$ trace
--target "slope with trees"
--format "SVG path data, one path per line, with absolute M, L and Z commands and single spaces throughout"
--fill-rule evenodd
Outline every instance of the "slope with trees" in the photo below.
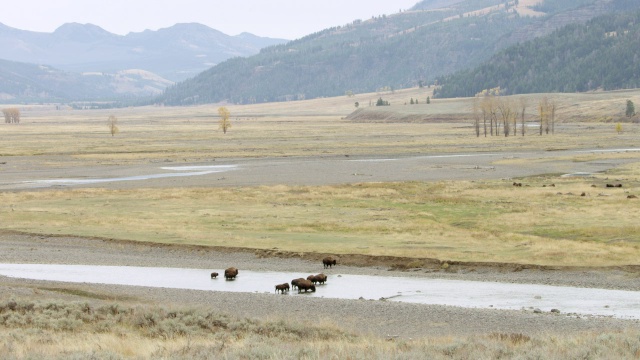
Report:
M 437 92 L 438 97 L 460 97 L 473 96 L 485 89 L 500 88 L 502 94 L 512 94 L 554 92 L 581 92 L 600 89 L 609 90 L 640 87 L 640 10 L 629 12 L 621 12 L 597 17 L 582 25 L 578 24 L 569 25 L 547 36 L 513 46 L 495 55 L 485 63 L 475 68 L 461 71 L 438 79 L 442 86 Z
M 485 0 L 439 1 L 425 0 L 411 10 L 388 16 L 376 17 L 365 21 L 357 20 L 350 24 L 325 30 L 285 44 L 266 48 L 253 57 L 231 59 L 169 89 L 156 101 L 172 105 L 181 105 L 225 101 L 243 103 L 282 101 L 340 95 L 348 91 L 354 93 L 369 92 L 386 87 L 394 89 L 415 86 L 420 82 L 429 83 L 440 76 L 479 65 L 501 49 L 518 42 L 549 33 L 559 26 L 588 19 L 612 10 L 620 0 L 580 0 L 569 6 L 549 7 L 553 11 L 562 11 L 538 17 L 519 16 L 516 1 Z M 435 4 L 448 6 L 435 10 L 422 10 Z M 560 4 L 564 0 L 546 0 L 545 4 Z M 520 31 L 534 28 L 540 31 Z

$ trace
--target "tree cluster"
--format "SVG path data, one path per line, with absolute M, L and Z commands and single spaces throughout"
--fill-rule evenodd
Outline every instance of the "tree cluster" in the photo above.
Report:
M 18 124 L 20 121 L 21 114 L 19 109 L 17 108 L 6 108 L 2 110 L 5 119 L 5 123 L 13 123 Z
M 377 100 L 376 105 L 377 106 L 388 106 L 390 105 L 389 101 L 385 100 L 384 101 L 381 97 Z
M 526 121 L 526 111 L 529 105 L 528 99 L 524 97 L 517 98 L 498 96 L 484 92 L 477 95 L 474 99 L 472 106 L 472 114 L 474 121 L 474 130 L 477 137 L 484 133 L 485 138 L 489 135 L 494 136 L 503 136 L 507 137 L 511 135 L 516 136 L 519 130 L 520 136 L 525 136 L 527 127 Z M 555 101 L 544 97 L 539 100 L 538 111 L 539 135 L 555 133 L 556 111 L 557 107 Z

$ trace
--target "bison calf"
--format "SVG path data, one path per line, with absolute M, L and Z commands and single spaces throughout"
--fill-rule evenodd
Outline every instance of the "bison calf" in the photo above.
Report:
M 289 291 L 290 287 L 288 283 L 284 283 L 275 286 L 275 291 L 277 294 L 279 290 L 282 293 L 286 292 L 284 291 Z
M 216 276 L 220 275 L 216 272 L 212 272 L 211 274 L 211 278 L 214 279 L 218 277 Z

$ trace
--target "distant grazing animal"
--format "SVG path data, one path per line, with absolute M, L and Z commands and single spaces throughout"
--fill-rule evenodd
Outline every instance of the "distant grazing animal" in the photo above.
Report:
M 325 269 L 326 268 L 331 268 L 331 267 L 336 265 L 337 261 L 332 257 L 325 257 L 322 261 Z
M 513 181 L 513 186 L 520 187 L 522 186 L 522 183 L 514 182 Z
M 238 269 L 234 267 L 229 267 L 231 268 L 226 269 L 224 275 L 226 280 L 233 280 L 238 274 Z
M 275 291 L 277 294 L 279 290 L 282 293 L 286 292 L 284 291 L 289 291 L 290 287 L 288 283 L 284 283 L 275 286 Z
M 298 279 L 293 279 L 291 282 L 291 288 L 293 289 L 297 287 L 298 286 L 298 282 L 301 280 L 306 280 L 303 278 L 296 278 Z
M 218 277 L 216 276 L 220 275 L 216 272 L 212 272 L 211 274 L 211 278 L 214 279 Z
M 301 293 L 302 291 L 306 292 L 309 290 L 314 293 L 316 290 L 315 286 L 311 281 L 304 279 L 297 281 L 298 293 Z
M 606 187 L 609 188 L 620 187 L 621 189 L 622 185 L 622 184 L 606 184 Z
M 630 199 L 635 199 L 639 198 L 637 196 L 632 194 L 633 195 L 628 195 L 627 198 Z

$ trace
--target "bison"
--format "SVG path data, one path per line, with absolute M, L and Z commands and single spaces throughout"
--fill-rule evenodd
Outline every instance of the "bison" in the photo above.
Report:
M 216 279 L 219 274 L 216 272 L 212 272 L 211 275 L 211 279 Z
M 291 287 L 292 289 L 297 287 L 298 286 L 298 282 L 301 280 L 306 280 L 303 278 L 296 278 L 298 279 L 293 279 L 291 282 Z
M 321 273 L 321 274 L 314 275 L 310 275 L 306 278 L 314 284 L 321 283 L 319 284 L 324 284 L 326 281 L 327 277 L 326 275 Z
M 234 267 L 229 267 L 231 268 L 226 269 L 224 275 L 226 280 L 233 280 L 238 274 L 238 269 Z
M 326 268 L 331 268 L 331 266 L 335 266 L 337 262 L 336 259 L 330 256 L 331 257 L 325 257 L 322 261 L 325 269 Z
M 315 285 L 310 281 L 305 279 L 302 279 L 297 282 L 298 292 L 299 294 L 303 291 L 306 293 L 309 289 L 312 293 L 316 291 Z
M 275 286 L 275 291 L 277 294 L 279 290 L 282 294 L 284 294 L 285 291 L 289 291 L 290 287 L 288 283 L 284 283 Z

